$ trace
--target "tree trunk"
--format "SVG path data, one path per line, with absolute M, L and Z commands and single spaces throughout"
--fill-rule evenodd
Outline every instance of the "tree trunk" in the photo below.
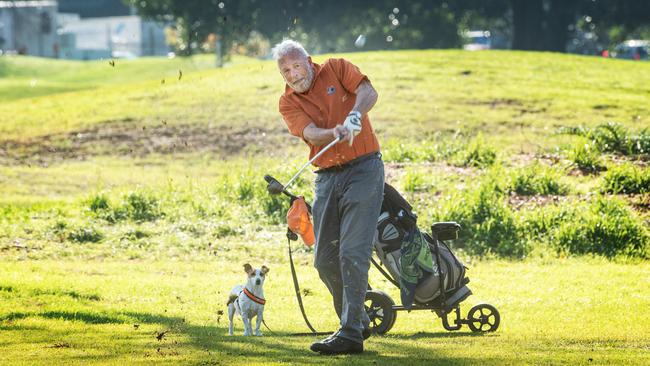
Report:
M 519 50 L 541 50 L 545 49 L 543 20 L 544 20 L 543 0 L 512 0 L 513 20 L 513 41 L 512 48 Z
M 547 27 L 546 31 L 547 45 L 546 50 L 558 52 L 565 52 L 569 34 L 568 26 L 574 21 L 576 0 L 551 0 L 549 11 L 547 17 Z

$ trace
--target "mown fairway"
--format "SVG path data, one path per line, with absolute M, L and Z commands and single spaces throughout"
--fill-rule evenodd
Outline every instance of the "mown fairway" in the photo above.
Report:
M 313 355 L 307 348 L 318 337 L 295 337 L 291 333 L 306 331 L 295 298 L 287 259 L 284 217 L 288 202 L 265 193 L 264 173 L 286 181 L 308 156 L 303 143 L 289 136 L 276 108 L 283 84 L 273 62 L 235 57 L 224 69 L 211 69 L 212 57 L 83 63 L 0 57 L 0 364 L 50 365 L 55 364 L 346 364 L 535 365 L 650 364 L 650 173 L 648 168 L 650 140 L 650 63 L 539 53 L 506 52 L 404 51 L 345 54 L 369 76 L 381 97 L 371 116 L 383 148 L 387 177 L 414 205 L 424 231 L 435 220 L 461 221 L 464 233 L 455 246 L 467 266 L 473 295 L 463 303 L 462 310 L 484 301 L 496 306 L 502 315 L 499 331 L 478 336 L 467 329 L 448 333 L 430 312 L 399 313 L 395 326 L 386 336 L 370 338 L 363 356 L 324 358 Z M 263 338 L 228 337 L 225 301 L 232 286 L 244 282 L 243 263 L 272 268 L 265 288 L 267 329 Z M 318 330 L 336 329 L 330 298 L 311 264 L 313 254 L 294 242 L 299 275 L 309 318 Z M 371 268 L 371 284 L 399 300 L 398 291 Z M 294 190 L 311 198 L 313 175 L 307 171 Z M 317 63 L 332 55 L 314 57 Z M 238 318 L 235 332 L 243 332 Z

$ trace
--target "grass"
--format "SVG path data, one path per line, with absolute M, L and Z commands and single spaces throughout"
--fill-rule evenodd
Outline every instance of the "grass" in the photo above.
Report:
M 646 169 L 641 169 L 631 164 L 622 164 L 611 168 L 603 177 L 601 188 L 603 192 L 616 194 L 616 193 L 639 194 L 650 193 L 650 170 Z
M 267 195 L 264 173 L 286 182 L 307 157 L 302 141 L 290 138 L 276 107 L 283 83 L 273 62 L 235 57 L 224 69 L 211 69 L 212 55 L 189 58 L 85 62 L 59 61 L 20 57 L 0 58 L 0 335 L 0 364 L 290 364 L 323 363 L 306 349 L 315 337 L 293 337 L 289 333 L 305 331 L 294 298 L 284 244 L 287 199 Z M 469 267 L 473 293 L 463 309 L 485 300 L 499 307 L 503 325 L 495 334 L 448 333 L 430 312 L 400 313 L 395 327 L 387 336 L 370 339 L 364 356 L 327 358 L 326 363 L 381 364 L 647 364 L 650 339 L 644 321 L 650 317 L 647 287 L 650 227 L 647 192 L 648 106 L 650 64 L 546 53 L 430 50 L 344 54 L 369 76 L 381 97 L 370 115 L 382 145 L 388 181 L 406 194 L 419 216 L 419 224 L 424 230 L 434 221 L 458 220 L 464 227 L 455 249 Z M 266 320 L 276 334 L 261 338 L 226 337 L 226 317 L 218 314 L 232 285 L 242 282 L 242 262 L 271 266 Z M 301 249 L 296 255 L 309 316 L 318 329 L 334 329 L 336 325 L 328 296 L 311 264 L 313 253 Z M 311 199 L 314 174 L 306 172 L 292 190 Z M 397 290 L 371 270 L 371 284 L 398 299 Z M 317 63 L 333 55 L 314 56 Z
M 83 62 L 64 60 L 54 60 L 23 56 L 19 57 L 4 57 L 0 62 L 0 98 L 7 101 L 64 93 L 94 89 L 107 86 L 147 80 L 170 81 L 178 78 L 179 70 L 189 72 L 206 69 L 214 67 L 215 59 L 209 55 L 200 55 L 189 58 L 178 58 L 170 59 L 149 57 L 136 60 L 104 60 Z
M 650 316 L 644 280 L 650 273 L 648 264 L 623 264 L 594 259 L 518 263 L 495 261 L 471 263 L 469 274 L 474 295 L 465 301 L 463 309 L 484 301 L 495 305 L 502 314 L 501 328 L 494 334 L 474 335 L 465 328 L 458 332 L 446 332 L 432 313 L 424 311 L 399 314 L 394 328 L 385 337 L 373 337 L 366 344 L 367 352 L 361 356 L 315 357 L 307 348 L 318 337 L 294 337 L 291 333 L 305 331 L 293 293 L 288 266 L 285 260 L 267 263 L 271 269 L 265 288 L 267 303 L 265 318 L 274 335 L 265 329 L 263 338 L 243 338 L 240 319 L 235 325 L 236 337 L 227 337 L 227 315 L 220 315 L 230 288 L 244 279 L 241 263 L 205 255 L 195 257 L 192 263 L 167 261 L 62 261 L 6 262 L 1 269 L 0 341 L 4 345 L 0 361 L 4 364 L 174 364 L 306 364 L 326 362 L 330 364 L 423 364 L 460 365 L 481 363 L 489 365 L 540 364 L 619 364 L 644 365 L 650 360 L 646 350 L 650 343 L 644 321 Z M 308 316 L 318 330 L 335 329 L 334 313 L 307 254 L 298 254 L 299 274 L 303 288 L 311 290 L 305 300 Z M 372 272 L 371 283 L 397 297 L 396 290 Z M 262 265 L 259 250 L 246 259 L 256 266 Z M 281 251 L 282 236 L 278 234 L 273 250 Z

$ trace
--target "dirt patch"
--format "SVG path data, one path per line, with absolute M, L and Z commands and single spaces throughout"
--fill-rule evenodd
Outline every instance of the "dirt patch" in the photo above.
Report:
M 507 199 L 509 205 L 516 210 L 527 208 L 531 208 L 542 207 L 551 204 L 555 204 L 564 203 L 568 201 L 568 196 L 560 196 L 548 195 L 544 196 L 540 195 L 528 196 L 512 194 Z
M 141 125 L 131 119 L 105 123 L 93 128 L 66 133 L 46 135 L 26 140 L 8 140 L 0 142 L 0 162 L 9 165 L 28 164 L 49 165 L 65 160 L 82 160 L 96 156 L 121 156 L 144 157 L 151 154 L 178 154 L 194 152 L 207 153 L 220 157 L 224 157 L 247 153 L 273 152 L 279 146 L 286 145 L 291 140 L 286 130 L 282 126 L 266 129 L 251 127 L 235 127 L 212 125 L 170 124 L 164 121 L 156 125 Z
M 476 100 L 467 102 L 469 105 L 478 106 L 488 106 L 490 109 L 503 108 L 511 109 L 515 111 L 519 112 L 519 115 L 530 114 L 543 113 L 547 111 L 547 107 L 533 107 L 533 106 L 524 104 L 523 102 L 515 99 L 507 98 L 499 98 L 491 100 Z
M 481 105 L 488 106 L 493 109 L 499 107 L 504 107 L 523 106 L 524 104 L 520 101 L 515 99 L 505 98 L 498 98 L 491 100 L 477 100 L 471 101 L 467 104 L 474 105 Z
M 650 194 L 647 193 L 643 194 L 639 194 L 623 195 L 623 196 L 633 208 L 642 213 L 650 213 Z

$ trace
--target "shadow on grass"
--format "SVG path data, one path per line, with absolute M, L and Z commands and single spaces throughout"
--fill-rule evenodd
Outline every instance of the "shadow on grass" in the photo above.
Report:
M 462 332 L 420 332 L 410 335 L 404 336 L 400 336 L 400 338 L 407 339 L 416 339 L 439 338 L 459 338 L 478 337 L 493 336 L 497 334 L 492 332 L 491 333 L 483 332 L 473 332 L 469 331 L 465 332 L 461 331 Z
M 275 331 L 273 335 L 268 334 L 263 337 L 228 336 L 226 328 L 209 325 L 205 326 L 187 323 L 184 318 L 144 312 L 131 312 L 99 313 L 79 311 L 46 311 L 44 312 L 14 312 L 0 317 L 0 321 L 22 319 L 34 317 L 56 320 L 77 321 L 91 325 L 106 324 L 156 324 L 161 326 L 161 331 L 149 334 L 150 340 L 147 346 L 142 347 L 142 357 L 162 357 L 178 355 L 178 351 L 190 357 L 186 362 L 199 365 L 209 365 L 221 360 L 264 363 L 269 361 L 305 364 L 320 364 L 324 362 L 335 365 L 362 364 L 396 364 L 413 363 L 413 356 L 419 357 L 416 363 L 431 362 L 442 365 L 464 365 L 475 364 L 480 360 L 472 359 L 454 359 L 431 352 L 424 355 L 418 341 L 414 341 L 412 346 L 401 345 L 388 355 L 383 355 L 376 349 L 390 349 L 393 339 L 415 339 L 476 336 L 471 333 L 419 333 L 412 336 L 402 337 L 393 336 L 373 337 L 366 343 L 366 352 L 360 355 L 340 356 L 321 356 L 309 351 L 309 345 L 321 337 L 311 336 L 292 336 L 292 333 Z M 108 354 L 94 355 L 93 361 L 101 360 L 118 359 L 120 355 Z M 178 343 L 173 335 L 181 335 L 187 337 L 188 341 Z M 195 350 L 189 354 L 183 348 L 188 346 Z M 237 324 L 237 330 L 241 333 L 241 324 Z M 499 364 L 496 360 L 486 364 Z
M 16 297 L 27 296 L 31 297 L 36 296 L 42 295 L 65 296 L 69 297 L 75 300 L 80 300 L 97 301 L 102 300 L 100 296 L 96 294 L 86 294 L 80 293 L 76 291 L 65 290 L 49 289 L 23 289 L 8 285 L 0 285 L 0 291 L 12 293 L 12 296 Z
M 323 337 L 313 336 L 296 336 L 291 332 L 274 331 L 262 337 L 227 336 L 227 319 L 222 326 L 191 324 L 181 317 L 146 312 L 128 311 L 74 311 L 59 310 L 35 312 L 13 312 L 0 316 L 0 322 L 10 322 L 31 317 L 84 323 L 90 325 L 113 324 L 125 324 L 135 331 L 143 324 L 160 326 L 160 331 L 138 335 L 150 340 L 138 348 L 143 358 L 156 357 L 157 359 L 184 355 L 183 364 L 211 365 L 219 362 L 234 363 L 264 363 L 269 361 L 296 364 L 320 364 L 324 363 L 336 365 L 361 364 L 402 365 L 406 363 L 412 364 L 416 356 L 416 364 L 429 363 L 444 365 L 499 364 L 502 360 L 457 359 L 437 353 L 434 348 L 423 352 L 422 342 L 428 338 L 450 338 L 475 337 L 483 335 L 478 333 L 422 332 L 407 336 L 388 335 L 383 337 L 374 336 L 366 344 L 366 352 L 360 355 L 344 356 L 321 356 L 309 351 L 309 345 Z M 94 295 L 85 295 L 72 291 L 30 290 L 31 293 L 64 295 L 78 300 L 95 300 Z M 93 361 L 127 360 L 131 355 L 107 352 L 92 356 Z M 30 331 L 19 324 L 0 324 L 8 330 Z M 2 286 L 3 291 L 17 293 L 21 290 L 8 286 Z M 56 326 L 36 330 L 41 332 L 56 333 Z M 239 335 L 242 331 L 241 320 L 237 318 L 236 329 Z M 398 349 L 393 344 L 405 339 L 412 340 L 407 346 L 401 341 Z M 179 342 L 177 335 L 188 340 Z M 136 352 L 132 357 L 138 357 Z

